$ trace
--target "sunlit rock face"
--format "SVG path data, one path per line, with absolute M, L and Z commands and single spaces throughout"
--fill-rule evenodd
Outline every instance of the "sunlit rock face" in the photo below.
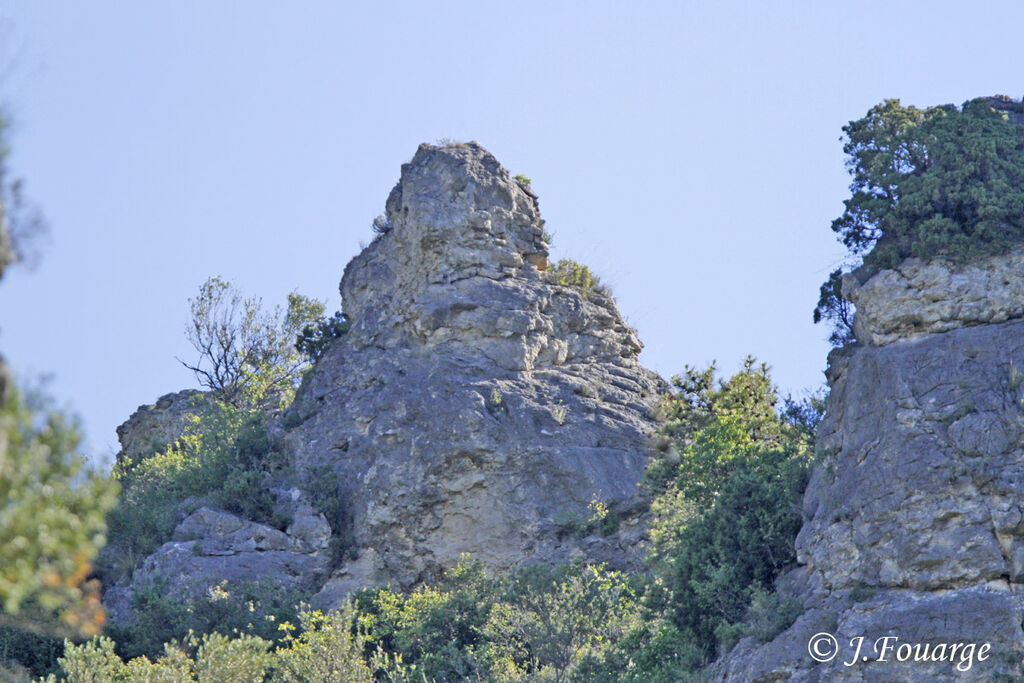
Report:
M 970 326 L 1004 322 L 1024 317 L 1024 250 L 1019 249 L 1011 253 L 961 264 L 942 260 L 908 259 L 895 268 L 874 272 L 864 269 L 847 275 L 843 283 L 843 293 L 857 308 L 853 329 L 858 340 L 866 344 L 879 346 Z
M 499 571 L 527 563 L 595 560 L 622 567 L 635 565 L 640 555 L 642 501 L 637 488 L 647 460 L 646 439 L 656 426 L 649 411 L 666 386 L 662 380 L 639 365 L 640 340 L 622 319 L 612 299 L 600 292 L 583 293 L 545 281 L 547 254 L 536 196 L 476 143 L 420 147 L 386 204 L 390 228 L 347 266 L 341 285 L 344 309 L 355 319 L 351 333 L 329 351 L 305 382 L 296 408 L 305 421 L 287 435 L 301 473 L 336 472 L 348 513 L 353 551 L 333 572 L 320 597 L 332 604 L 356 587 L 389 582 L 404 589 L 433 578 L 467 552 Z M 616 520 L 603 535 L 582 530 L 594 513 L 595 500 L 608 506 Z
M 896 269 L 880 271 L 864 282 L 843 283 L 857 307 L 855 328 L 862 343 L 831 353 L 827 375 L 831 389 L 826 416 L 817 434 L 818 461 L 804 499 L 805 523 L 796 541 L 799 566 L 779 583 L 783 597 L 803 603 L 804 615 L 766 645 L 747 638 L 713 667 L 719 680 L 999 680 L 1018 680 L 1024 651 L 1022 598 L 1024 586 L 1024 438 L 1024 257 L 1012 254 L 967 265 L 909 260 Z M 941 643 L 990 643 L 989 656 L 964 671 L 960 659 L 898 662 L 895 649 L 887 651 L 886 661 L 875 661 L 886 644 L 931 644 L 933 660 Z M 830 662 L 815 663 L 808 651 L 809 640 L 820 631 L 836 636 L 840 653 Z M 850 662 L 863 635 L 865 661 Z M 900 641 L 877 641 L 893 635 Z
M 647 439 L 657 426 L 651 409 L 668 386 L 638 362 L 641 343 L 603 290 L 584 292 L 547 281 L 547 250 L 536 195 L 516 180 L 478 143 L 420 146 L 385 203 L 389 227 L 346 266 L 340 289 L 352 330 L 333 344 L 305 379 L 294 404 L 271 429 L 272 439 L 293 459 L 292 478 L 278 483 L 282 512 L 297 528 L 275 529 L 204 506 L 182 521 L 173 537 L 126 580 L 106 591 L 115 618 L 130 619 L 132 590 L 159 576 L 170 577 L 172 591 L 195 594 L 229 576 L 234 581 L 277 581 L 284 588 L 302 588 L 321 606 L 335 606 L 356 588 L 389 584 L 402 590 L 436 578 L 467 552 L 497 572 L 529 564 L 585 560 L 628 569 L 641 561 L 646 505 L 639 484 L 648 458 Z M 119 432 L 125 452 L 150 445 L 155 436 L 174 440 L 184 393 L 140 410 Z

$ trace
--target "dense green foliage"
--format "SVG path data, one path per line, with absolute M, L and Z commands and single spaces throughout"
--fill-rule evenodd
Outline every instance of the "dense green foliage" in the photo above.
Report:
M 925 109 L 901 106 L 898 100 L 888 100 L 872 108 L 866 117 L 843 127 L 848 140 L 845 146 L 853 181 L 845 212 L 832 226 L 847 247 L 858 254 L 874 247 L 865 261 L 889 267 L 908 256 L 966 258 L 1003 251 L 1024 239 L 1024 128 L 1010 122 L 1006 113 L 993 109 L 987 100 L 969 101 L 959 109 L 949 104 Z
M 271 641 L 278 641 L 286 635 L 277 628 L 280 623 L 294 620 L 298 612 L 298 606 L 304 596 L 295 591 L 284 591 L 275 581 L 266 584 L 254 583 L 235 585 L 225 581 L 207 591 L 203 596 L 187 599 L 168 595 L 165 581 L 158 579 L 151 584 L 136 590 L 133 602 L 135 621 L 129 626 L 110 625 L 104 634 L 116 641 L 118 654 L 127 659 L 143 656 L 154 658 L 163 651 L 165 643 L 183 640 L 190 633 L 217 633 L 228 635 L 241 633 Z
M 357 631 L 352 631 L 355 615 L 350 605 L 329 615 L 305 610 L 299 616 L 299 636 L 293 635 L 296 628 L 291 622 L 281 623 L 277 628 L 284 636 L 276 649 L 269 640 L 247 634 L 231 637 L 217 633 L 205 634 L 201 637 L 191 636 L 183 641 L 167 645 L 163 653 L 153 661 L 146 657 L 133 658 L 126 663 L 116 653 L 113 641 L 108 638 L 98 638 L 81 645 L 68 644 L 64 655 L 60 660 L 65 677 L 52 676 L 46 680 L 51 683 L 62 680 L 72 683 L 118 683 L 161 681 L 212 683 L 259 683 L 264 680 L 300 683 L 369 683 L 374 680 L 371 670 L 361 657 L 366 639 Z
M 76 423 L 51 405 L 41 392 L 26 392 L 8 385 L 0 409 L 0 546 L 3 550 L 3 570 L 0 574 L 0 620 L 9 625 L 29 625 L 44 632 L 64 629 L 88 634 L 97 632 L 104 622 L 96 581 L 88 580 L 94 555 L 105 541 L 105 512 L 113 505 L 117 486 L 88 467 L 78 451 L 80 438 Z
M 105 570 L 115 575 L 129 572 L 157 547 L 169 539 L 173 530 L 185 515 L 205 503 L 254 520 L 282 527 L 289 521 L 274 516 L 274 497 L 268 489 L 271 480 L 287 468 L 287 460 L 270 442 L 262 413 L 255 408 L 239 407 L 212 398 L 196 399 L 195 412 L 189 415 L 182 436 L 172 443 L 134 458 L 122 456 L 114 467 L 113 477 L 122 484 L 122 492 L 118 504 L 109 516 L 111 535 L 116 541 L 104 554 Z
M 892 98 L 870 109 L 865 117 L 845 125 L 847 165 L 853 179 L 844 212 L 831 226 L 854 257 L 862 254 L 865 264 L 892 268 L 907 257 L 942 257 L 960 261 L 1004 252 L 1024 241 L 1024 128 L 1010 121 L 1006 112 L 994 109 L 988 99 L 971 100 L 959 108 L 948 104 L 919 110 Z M 836 270 L 823 285 L 814 315 L 815 322 L 826 320 L 833 324 L 832 343 L 838 345 L 852 341 L 849 304 L 843 300 L 839 284 L 841 273 Z
M 120 680 L 146 680 L 161 667 L 179 666 L 182 680 L 200 680 L 201 641 L 187 639 L 187 633 L 237 635 L 232 656 L 245 657 L 239 669 L 260 672 L 270 680 L 304 680 L 293 671 L 320 671 L 313 680 L 349 680 L 324 673 L 334 661 L 351 680 L 414 681 L 675 681 L 695 679 L 703 666 L 742 636 L 751 635 L 766 640 L 791 624 L 801 608 L 774 594 L 774 579 L 793 562 L 793 541 L 799 526 L 799 500 L 809 464 L 811 435 L 821 415 L 821 399 L 779 402 L 766 367 L 748 359 L 741 371 L 727 380 L 717 380 L 713 366 L 702 370 L 690 368 L 674 380 L 677 391 L 663 400 L 664 454 L 653 460 L 646 480 L 654 493 L 650 573 L 631 577 L 599 566 L 527 567 L 510 576 L 488 576 L 482 564 L 467 557 L 438 582 L 404 594 L 387 588 L 362 591 L 343 615 L 298 616 L 290 607 L 299 597 L 274 595 L 256 586 L 222 586 L 201 599 L 182 602 L 168 598 L 159 584 L 138 592 L 135 607 L 139 618 L 131 628 L 107 631 L 118 641 L 116 652 L 127 658 L 150 657 L 123 664 L 106 640 L 68 650 L 64 671 L 72 681 L 90 666 L 111 666 Z M 166 453 L 155 453 L 127 467 L 126 499 L 133 500 L 134 487 L 175 488 L 188 484 L 193 495 L 222 495 L 210 481 L 224 476 L 223 464 L 237 458 L 258 470 L 265 459 L 242 455 L 237 442 L 261 443 L 246 426 L 244 410 L 219 404 L 204 428 L 224 435 L 199 434 L 200 443 L 190 444 L 194 431 Z M 337 482 L 325 472 L 318 479 L 323 500 L 334 500 Z M 330 630 L 321 625 L 340 619 L 352 628 Z M 149 664 L 175 639 L 161 663 Z M 180 489 L 165 502 L 185 497 Z
M 342 337 L 349 331 L 350 322 L 345 314 L 341 311 L 337 311 L 331 318 L 322 317 L 314 322 L 307 324 L 298 335 L 295 345 L 298 352 L 307 358 L 310 362 L 315 364 L 334 340 Z
M 671 437 L 665 456 L 651 464 L 647 482 L 658 494 L 653 505 L 651 562 L 664 593 L 656 597 L 665 616 L 689 645 L 708 660 L 719 650 L 719 640 L 727 645 L 746 629 L 747 613 L 755 596 L 773 591 L 774 578 L 795 560 L 793 542 L 801 524 L 800 503 L 810 463 L 812 431 L 816 423 L 814 407 L 790 402 L 781 416 L 778 410 L 778 396 L 765 367 L 748 358 L 742 371 L 726 381 L 715 383 L 714 366 L 701 371 L 688 367 L 683 375 L 673 379 L 678 392 L 666 401 L 666 433 Z
M 240 680 L 309 681 L 361 681 L 380 680 L 408 683 L 475 680 L 508 681 L 588 681 L 599 668 L 603 656 L 636 626 L 637 590 L 622 574 L 594 566 L 532 567 L 506 578 L 487 577 L 480 563 L 465 559 L 436 586 L 424 586 L 406 595 L 387 589 L 362 591 L 354 605 L 331 614 L 300 612 L 297 626 L 292 615 L 249 610 L 236 604 L 225 607 L 216 629 L 207 624 L 202 639 L 183 634 L 160 649 L 152 639 L 145 650 L 126 651 L 121 642 L 102 637 L 80 646 L 68 645 L 61 663 L 67 681 L 145 681 L 173 669 L 181 680 L 238 680 L 203 676 L 203 645 L 225 649 L 219 656 L 231 655 L 232 666 L 254 677 Z M 148 599 L 166 602 L 155 618 L 109 634 L 134 638 L 141 632 L 167 632 L 160 622 L 183 617 L 155 587 Z M 212 615 L 217 607 L 215 601 L 201 609 Z M 236 634 L 227 638 L 229 622 Z

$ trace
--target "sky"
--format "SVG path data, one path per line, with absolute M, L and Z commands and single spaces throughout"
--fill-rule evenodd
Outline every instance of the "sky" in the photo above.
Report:
M 888 97 L 919 106 L 962 102 L 975 96 L 1024 93 L 1019 45 L 1024 5 L 1012 3 L 912 2 L 363 2 L 94 2 L 7 0 L 0 6 L 0 105 L 14 118 L 9 165 L 51 224 L 38 267 L 11 269 L 0 284 L 0 350 L 23 381 L 49 374 L 49 391 L 83 418 L 89 456 L 107 464 L 118 449 L 115 428 L 139 406 L 197 383 L 175 358 L 195 359 L 184 333 L 189 301 L 207 277 L 219 274 L 272 307 L 294 290 L 340 307 L 337 287 L 345 264 L 373 237 L 370 224 L 420 142 L 478 140 L 511 171 L 531 177 L 556 257 L 572 257 L 589 265 L 611 286 L 624 316 L 646 344 L 641 361 L 666 377 L 713 360 L 728 374 L 750 353 L 769 364 L 780 390 L 798 395 L 823 385 L 828 330 L 810 320 L 820 285 L 846 255 L 829 228 L 849 195 L 840 128 Z

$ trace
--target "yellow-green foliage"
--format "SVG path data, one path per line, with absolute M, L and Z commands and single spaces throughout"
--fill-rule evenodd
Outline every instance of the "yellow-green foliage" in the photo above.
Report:
M 23 619 L 46 624 L 56 613 L 64 627 L 87 634 L 96 633 L 104 622 L 96 581 L 88 581 L 93 557 L 105 540 L 105 512 L 115 503 L 117 485 L 85 466 L 84 458 L 77 453 L 80 437 L 74 421 L 50 407 L 41 394 L 26 394 L 15 387 L 8 387 L 0 412 L 0 580 L 0 607 L 8 624 Z
M 274 666 L 275 673 L 274 680 L 302 683 L 313 681 L 328 683 L 369 683 L 373 681 L 372 672 L 362 658 L 367 639 L 361 630 L 352 631 L 356 615 L 352 604 L 347 604 L 340 610 L 327 613 L 316 611 L 303 611 L 299 616 L 302 633 L 297 639 L 291 635 L 291 624 L 283 624 L 281 629 L 290 632 L 283 646 L 276 651 Z
M 124 662 L 115 654 L 113 641 L 105 637 L 99 637 L 81 645 L 66 642 L 64 655 L 59 661 L 65 674 L 62 678 L 52 675 L 47 678 L 47 683 L 62 681 L 69 683 L 182 683 L 190 682 L 207 683 L 261 683 L 274 662 L 274 655 L 269 652 L 270 643 L 257 637 L 244 635 L 234 638 L 215 633 L 204 635 L 201 639 L 191 638 L 184 645 L 166 644 L 163 655 L 153 661 L 143 656 Z
M 67 641 L 64 656 L 59 660 L 65 677 L 50 676 L 47 683 L 150 683 L 155 681 L 172 683 L 258 683 L 265 680 L 295 683 L 372 683 L 373 675 L 362 654 L 367 640 L 358 630 L 354 632 L 355 610 L 349 603 L 335 612 L 304 611 L 299 615 L 301 635 L 295 636 L 296 626 L 285 621 L 279 629 L 287 634 L 275 650 L 268 640 L 247 634 L 231 637 L 216 633 L 189 637 L 182 643 L 166 644 L 162 655 L 153 661 L 144 656 L 124 662 L 116 654 L 113 640 L 101 636 L 79 646 Z
M 599 278 L 593 273 L 589 267 L 568 258 L 563 258 L 546 271 L 546 278 L 550 283 L 572 287 L 578 290 L 585 299 L 593 292 L 607 294 L 607 290 L 600 282 Z
M 265 485 L 264 478 L 286 467 L 285 458 L 271 448 L 260 410 L 212 400 L 196 405 L 196 412 L 189 416 L 182 437 L 153 454 L 133 460 L 125 458 L 117 463 L 112 474 L 123 486 L 118 506 L 109 517 L 117 551 L 109 555 L 119 557 L 122 571 L 130 570 L 158 545 L 168 539 L 175 526 L 189 510 L 183 508 L 183 500 L 205 498 L 209 503 L 257 521 L 281 524 L 283 520 L 273 519 L 274 498 Z
M 287 298 L 287 309 L 264 310 L 261 299 L 254 297 L 244 298 L 231 282 L 212 276 L 201 285 L 199 295 L 189 300 L 191 318 L 186 327 L 186 336 L 197 352 L 199 358 L 194 364 L 180 361 L 187 368 L 193 371 L 201 385 L 217 392 L 226 401 L 236 406 L 251 405 L 282 407 L 290 402 L 305 370 L 310 366 L 310 357 L 295 345 L 301 335 L 314 334 L 318 325 L 325 325 L 325 303 L 292 292 Z
M 360 595 L 362 618 L 372 642 L 402 662 L 394 681 L 452 681 L 475 680 L 506 681 L 562 681 L 580 673 L 584 664 L 615 645 L 634 625 L 637 607 L 636 596 L 624 575 L 599 566 L 529 567 L 510 579 L 488 579 L 481 564 L 465 558 L 438 586 L 425 586 L 407 595 L 385 589 Z

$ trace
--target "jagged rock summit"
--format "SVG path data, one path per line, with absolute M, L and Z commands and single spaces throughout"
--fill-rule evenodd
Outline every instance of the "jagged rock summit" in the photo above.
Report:
M 854 326 L 861 343 L 831 353 L 827 374 L 831 392 L 817 439 L 818 461 L 804 499 L 804 525 L 796 541 L 799 567 L 780 581 L 781 595 L 800 602 L 805 610 L 791 627 L 764 645 L 748 637 L 713 667 L 716 679 L 744 681 L 874 681 L 1019 680 L 1024 673 L 1024 407 L 1024 295 L 1021 267 L 1024 250 L 965 264 L 909 259 L 895 269 L 856 273 L 844 282 L 844 293 L 858 304 Z M 808 649 L 816 633 L 834 635 L 839 649 L 834 658 L 816 663 Z M 929 661 L 897 661 L 898 645 L 931 645 Z M 963 646 L 950 662 L 950 647 L 975 643 L 973 664 L 963 669 Z M 818 653 L 829 654 L 834 644 L 819 639 Z M 862 661 L 855 661 L 857 637 L 863 637 Z M 885 661 L 878 661 L 878 649 L 892 644 Z M 988 655 L 980 662 L 977 651 L 988 642 Z M 946 644 L 944 660 L 934 660 L 941 644 Z
M 547 275 L 547 250 L 536 196 L 477 143 L 420 146 L 387 200 L 381 234 L 346 266 L 340 289 L 352 329 L 329 348 L 306 377 L 294 403 L 272 431 L 293 460 L 293 481 L 281 482 L 279 497 L 294 521 L 284 532 L 203 507 L 184 520 L 171 540 L 149 557 L 127 582 L 108 591 L 127 619 L 131 589 L 164 574 L 174 590 L 196 594 L 221 581 L 228 566 L 232 580 L 270 580 L 305 590 L 320 605 L 333 606 L 357 588 L 388 584 L 404 590 L 434 578 L 468 552 L 497 572 L 528 564 L 587 560 L 628 568 L 640 559 L 645 505 L 638 487 L 648 457 L 647 438 L 657 426 L 650 409 L 668 385 L 637 362 L 641 344 L 602 288 L 563 286 Z M 156 407 L 147 408 L 127 424 L 165 435 Z M 168 421 L 179 419 L 181 395 L 165 398 Z M 125 449 L 135 442 L 128 427 L 120 433 Z
M 647 460 L 646 438 L 656 425 L 648 413 L 666 384 L 637 363 L 641 342 L 621 318 L 612 299 L 600 290 L 584 292 L 546 280 L 547 254 L 536 196 L 476 143 L 420 147 L 386 202 L 390 229 L 348 264 L 341 285 L 343 305 L 356 322 L 343 342 L 334 346 L 308 377 L 295 407 L 305 421 L 287 435 L 301 473 L 329 470 L 338 476 L 351 525 L 352 552 L 327 583 L 322 597 L 331 603 L 356 587 L 390 582 L 405 589 L 433 577 L 468 552 L 500 571 L 525 563 L 588 559 L 624 566 L 638 558 L 639 480 Z M 605 536 L 580 534 L 595 502 L 607 505 L 620 524 L 619 531 Z

